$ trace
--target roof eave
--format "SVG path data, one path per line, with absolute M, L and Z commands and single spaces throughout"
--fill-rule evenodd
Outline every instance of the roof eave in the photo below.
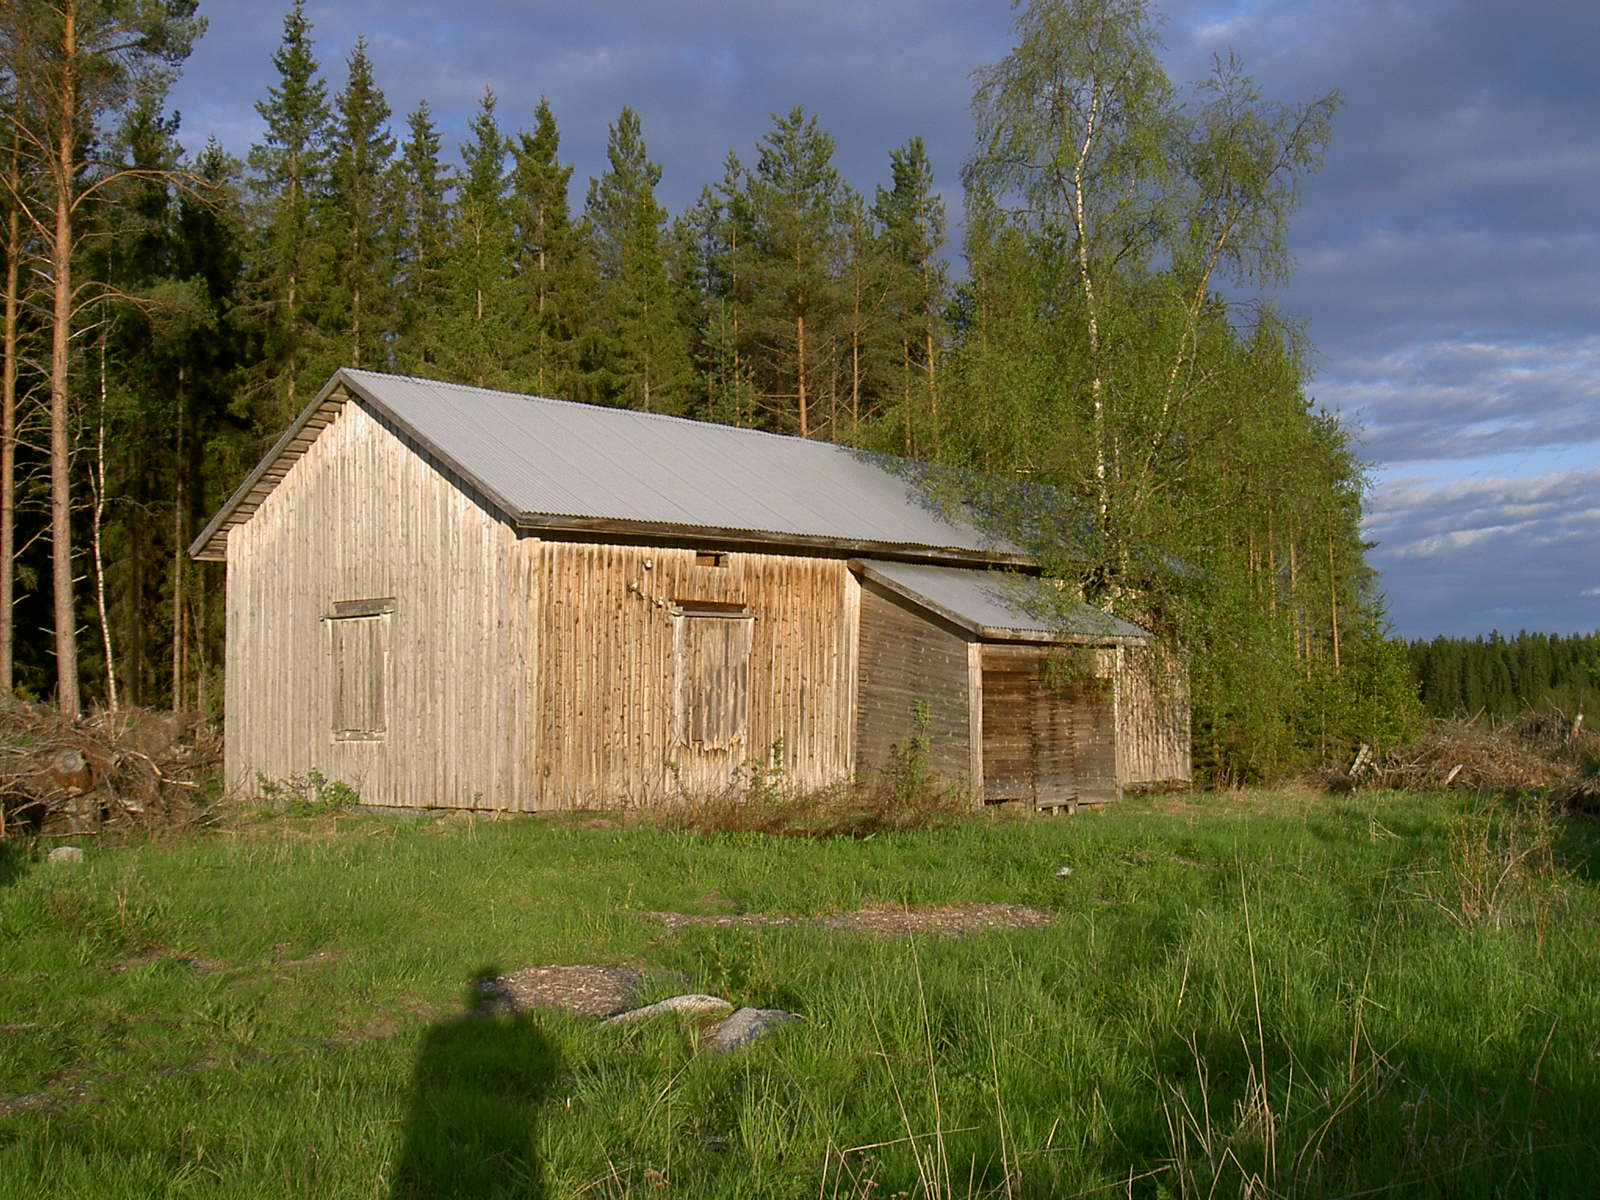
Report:
M 517 529 L 533 534 L 610 535 L 624 538 L 710 545 L 751 550 L 782 548 L 830 551 L 843 556 L 865 554 L 916 561 L 982 566 L 1035 566 L 1034 559 L 1021 553 L 913 543 L 891 542 L 738 528 L 612 518 L 593 518 L 523 511 L 516 516 Z
M 246 479 L 190 545 L 189 554 L 199 561 L 226 561 L 225 534 L 232 524 L 235 513 L 304 431 L 306 427 L 340 388 L 352 399 L 421 447 L 508 519 L 515 519 L 516 508 L 493 488 L 427 439 L 344 368 L 340 368 L 306 406 Z
M 1150 637 L 1121 634 L 1071 633 L 1047 630 L 1030 630 L 981 624 L 884 574 L 865 561 L 853 559 L 851 565 L 862 576 L 961 629 L 968 631 L 981 641 L 996 642 L 1020 642 L 1055 645 L 1112 646 L 1142 646 L 1148 644 Z
M 1149 637 L 1115 634 L 1071 633 L 1027 630 L 988 626 L 968 626 L 975 630 L 981 640 L 988 642 L 1008 641 L 1058 645 L 1070 645 L 1100 647 L 1127 646 L 1137 647 L 1149 644 Z
M 281 456 L 293 443 L 334 392 L 344 382 L 342 369 L 337 371 L 317 394 L 303 409 L 256 466 L 191 543 L 187 551 L 193 558 L 203 561 L 224 561 L 226 556 L 224 535 L 229 527 L 234 513 L 268 473 Z

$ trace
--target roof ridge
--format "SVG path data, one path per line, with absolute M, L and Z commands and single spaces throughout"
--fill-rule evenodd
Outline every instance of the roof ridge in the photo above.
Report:
M 434 387 L 441 387 L 470 392 L 483 392 L 520 400 L 620 414 L 628 417 L 685 424 L 701 428 L 723 429 L 742 434 L 763 436 L 800 444 L 820 446 L 897 462 L 916 462 L 906 457 L 846 445 L 828 440 L 672 414 L 648 411 L 601 403 L 540 395 L 503 388 L 493 388 L 394 372 L 381 372 L 363 368 L 341 367 L 340 371 L 351 375 L 398 380 Z

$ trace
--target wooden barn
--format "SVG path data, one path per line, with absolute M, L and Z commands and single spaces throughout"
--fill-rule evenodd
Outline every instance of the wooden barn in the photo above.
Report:
M 931 765 L 988 800 L 1051 806 L 1116 797 L 1122 788 L 1189 778 L 1188 706 L 1180 682 L 1152 685 L 1145 631 L 1084 604 L 1050 627 L 1022 611 L 1001 568 L 1027 572 L 1022 556 L 940 513 L 896 461 L 800 438 L 362 371 L 339 370 L 192 544 L 195 557 L 227 563 L 226 773 L 236 788 L 316 770 L 354 785 L 369 804 L 521 810 L 654 802 L 731 783 L 754 762 L 781 769 L 796 786 L 819 786 L 880 768 L 913 737 L 926 736 Z

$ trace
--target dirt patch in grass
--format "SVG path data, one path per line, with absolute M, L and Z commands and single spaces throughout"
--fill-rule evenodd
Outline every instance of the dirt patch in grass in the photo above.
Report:
M 884 937 L 907 937 L 919 935 L 958 937 L 994 930 L 1011 930 L 1043 927 L 1053 922 L 1058 915 L 1050 911 L 1023 905 L 997 903 L 914 907 L 882 905 L 818 916 L 755 913 L 737 914 L 689 914 L 665 912 L 644 912 L 639 915 L 659 921 L 670 930 L 698 927 L 734 927 L 813 926 L 832 931 Z
M 0 1118 L 5 1118 L 25 1113 L 41 1111 L 59 1106 L 62 1101 L 42 1093 L 30 1093 L 8 1098 L 0 1097 Z
M 488 1004 L 502 1011 L 523 1012 L 538 1010 L 556 1010 L 583 1017 L 604 1018 L 631 1008 L 645 976 L 639 968 L 626 966 L 568 965 L 528 966 L 481 983 L 480 990 Z
M 210 975 L 229 970 L 229 964 L 223 961 L 185 954 L 167 947 L 154 947 L 112 963 L 109 969 L 113 974 L 120 974 L 131 969 L 148 966 L 165 961 L 170 961 L 190 969 L 200 975 Z
M 301 958 L 287 958 L 288 949 L 287 945 L 281 945 L 275 949 L 273 961 L 274 966 L 291 967 L 318 967 L 338 964 L 348 956 L 345 951 L 318 949 Z

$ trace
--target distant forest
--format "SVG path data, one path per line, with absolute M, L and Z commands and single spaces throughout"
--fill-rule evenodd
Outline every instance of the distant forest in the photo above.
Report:
M 1521 632 L 1508 640 L 1497 633 L 1473 639 L 1443 638 L 1410 642 L 1408 652 L 1427 712 L 1436 716 L 1511 716 L 1528 709 L 1557 709 L 1571 716 L 1583 713 L 1600 718 L 1600 632 L 1567 636 Z
M 0 264 L 4 297 L 0 518 L 0 690 L 53 699 L 71 716 L 88 704 L 221 705 L 223 574 L 187 559 L 190 539 L 337 366 L 365 367 L 748 426 L 908 456 L 949 468 L 940 477 L 1009 481 L 984 516 L 1083 597 L 1152 627 L 1190 664 L 1197 762 L 1212 780 L 1258 778 L 1355 741 L 1383 744 L 1404 734 L 1418 713 L 1401 646 L 1387 640 L 1359 529 L 1364 473 L 1343 426 L 1307 396 L 1301 328 L 1253 296 L 1289 275 L 1288 222 L 1331 137 L 1337 94 L 1287 104 L 1265 97 L 1230 55 L 1199 85 L 1174 84 L 1161 62 L 1157 12 L 1126 0 L 1031 0 L 1016 7 L 1013 51 L 974 74 L 975 145 L 963 166 L 965 242 L 948 245 L 949 222 L 922 139 L 885 150 L 883 178 L 862 189 L 840 176 L 830 135 L 802 108 L 782 113 L 678 214 L 658 203 L 645 114 L 623 106 L 611 126 L 605 171 L 576 189 L 550 105 L 508 118 L 487 90 L 454 154 L 426 104 L 396 122 L 360 40 L 330 81 L 300 0 L 285 14 L 258 142 L 241 161 L 214 144 L 186 155 L 164 98 L 205 21 L 193 0 L 24 0 L 0 6 Z

